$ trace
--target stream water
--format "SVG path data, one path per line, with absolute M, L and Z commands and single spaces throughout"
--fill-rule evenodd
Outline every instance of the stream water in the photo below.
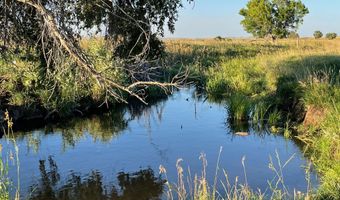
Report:
M 203 152 L 208 160 L 207 173 L 208 181 L 212 186 L 215 173 L 216 165 L 220 148 L 222 148 L 219 166 L 218 179 L 224 179 L 222 168 L 227 174 L 233 184 L 237 175 L 239 183 L 247 184 L 254 190 L 259 189 L 263 192 L 270 192 L 268 181 L 276 181 L 274 172 L 269 168 L 270 158 L 277 169 L 279 169 L 279 161 L 283 164 L 291 158 L 289 162 L 282 170 L 285 186 L 290 193 L 294 190 L 306 191 L 307 185 L 305 170 L 308 162 L 301 152 L 301 147 L 295 142 L 277 134 L 272 134 L 265 130 L 258 131 L 251 127 L 243 126 L 231 126 L 227 121 L 228 113 L 224 104 L 215 103 L 203 98 L 195 98 L 195 91 L 191 89 L 184 89 L 165 99 L 149 106 L 131 106 L 100 115 L 96 115 L 85 118 L 71 119 L 65 123 L 47 126 L 36 130 L 16 133 L 16 142 L 19 148 L 20 172 L 20 194 L 23 198 L 38 199 L 152 199 L 166 198 L 163 192 L 167 188 L 164 184 L 165 176 L 159 174 L 159 165 L 165 166 L 170 183 L 177 181 L 176 161 L 180 158 L 184 159 L 181 163 L 186 176 L 189 166 L 192 178 L 196 174 L 200 175 L 203 168 L 199 157 Z M 14 147 L 12 143 L 4 137 L 0 140 L 4 154 Z M 16 187 L 16 167 L 11 166 L 9 173 L 13 180 Z M 312 186 L 317 187 L 316 174 L 312 170 L 310 174 Z M 248 131 L 250 136 L 238 136 L 233 133 L 240 131 Z M 218 188 L 223 195 L 222 185 L 218 185 Z M 246 176 L 242 164 L 242 157 L 244 161 Z

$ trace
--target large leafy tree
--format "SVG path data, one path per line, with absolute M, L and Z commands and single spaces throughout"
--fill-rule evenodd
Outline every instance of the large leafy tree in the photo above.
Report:
M 179 80 L 177 76 L 169 83 L 160 83 L 141 75 L 142 78 L 136 78 L 135 73 L 150 73 L 149 68 L 153 69 L 150 64 L 144 64 L 159 57 L 163 51 L 163 45 L 157 36 L 162 36 L 166 25 L 172 33 L 178 17 L 178 10 L 182 5 L 182 0 L 0 0 L 0 41 L 3 41 L 0 50 L 5 49 L 6 51 L 17 47 L 26 48 L 30 51 L 35 51 L 34 55 L 40 55 L 41 66 L 51 71 L 60 69 L 65 72 L 65 68 L 73 73 L 81 74 L 79 80 L 88 79 L 94 80 L 106 93 L 118 100 L 126 102 L 123 94 L 127 93 L 143 101 L 145 100 L 139 95 L 139 88 L 152 85 L 164 88 L 177 85 Z M 119 83 L 109 74 L 99 71 L 93 61 L 79 45 L 80 40 L 86 33 L 104 35 L 112 53 L 112 68 L 116 67 L 116 62 L 122 63 L 118 68 L 124 68 L 127 73 L 133 77 L 129 83 Z M 72 64 L 67 60 L 73 60 Z M 65 61 L 65 57 L 70 58 Z M 193 0 L 185 0 L 190 2 Z
M 296 31 L 303 22 L 303 17 L 310 12 L 307 7 L 299 0 L 251 0 L 247 3 L 246 7 L 240 10 L 239 14 L 245 18 L 241 22 L 247 32 L 253 34 L 253 36 L 261 38 L 268 37 L 273 39 L 280 38 L 284 38 L 288 37 L 291 31 Z
M 158 56 L 161 52 L 163 44 L 156 38 L 163 35 L 165 24 L 172 33 L 178 17 L 178 10 L 182 5 L 182 0 L 90 0 L 8 0 L 2 0 L 0 3 L 0 23 L 2 31 L 0 36 L 3 41 L 12 41 L 16 43 L 22 42 L 29 43 L 36 43 L 43 30 L 45 22 L 41 14 L 41 10 L 33 5 L 38 5 L 45 9 L 53 18 L 59 31 L 73 39 L 79 38 L 81 34 L 90 30 L 93 32 L 100 33 L 110 40 L 115 43 L 118 48 L 114 54 L 124 58 L 139 55 L 142 51 L 150 57 Z M 145 44 L 151 44 L 150 48 L 146 49 Z

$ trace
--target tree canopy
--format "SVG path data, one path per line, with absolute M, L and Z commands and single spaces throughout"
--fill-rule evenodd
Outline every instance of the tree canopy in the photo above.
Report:
M 323 37 L 323 33 L 320 31 L 315 31 L 313 35 L 315 39 L 319 39 Z
M 287 38 L 290 32 L 298 29 L 299 25 L 303 23 L 303 17 L 310 12 L 307 7 L 299 0 L 251 0 L 247 3 L 246 7 L 240 10 L 239 14 L 245 18 L 241 22 L 247 32 L 253 34 L 253 36 L 261 38 L 268 37 L 273 39 L 280 38 Z
M 116 43 L 117 49 L 114 54 L 124 58 L 137 55 L 144 50 L 147 55 L 152 57 L 161 53 L 161 43 L 156 36 L 163 36 L 165 24 L 172 33 L 175 28 L 175 23 L 178 17 L 178 8 L 182 7 L 182 0 L 132 0 L 128 1 L 122 0 L 95 0 L 91 1 L 85 0 L 4 0 L 0 2 L 0 26 L 4 28 L 0 36 L 3 41 L 11 41 L 17 43 L 36 44 L 44 27 L 44 22 L 42 16 L 31 4 L 39 4 L 47 10 L 52 15 L 59 30 L 72 38 L 79 38 L 85 32 L 91 31 L 97 33 L 101 32 L 106 38 Z M 150 43 L 153 48 L 143 49 L 146 43 Z
M 164 34 L 165 26 L 173 33 L 178 16 L 178 9 L 183 6 L 181 0 L 76 0 L 0 0 L 0 41 L 2 42 L 0 50 L 5 49 L 7 53 L 17 49 L 21 50 L 26 49 L 27 55 L 39 60 L 42 73 L 47 72 L 52 73 L 56 71 L 69 72 L 77 75 L 76 81 L 88 79 L 94 80 L 104 91 L 105 96 L 111 96 L 120 101 L 126 102 L 123 94 L 126 93 L 145 102 L 139 93 L 140 87 L 151 86 L 157 86 L 164 89 L 178 84 L 178 76 L 173 78 L 170 83 L 159 83 L 145 74 L 153 73 L 154 68 L 148 62 L 160 57 L 163 51 L 163 43 L 157 38 Z M 94 59 L 82 49 L 80 43 L 82 38 L 88 34 L 104 36 L 112 55 L 110 66 L 105 66 L 105 72 L 100 71 L 94 63 Z M 107 72 L 122 68 L 132 80 L 128 82 L 119 83 Z M 59 86 L 60 79 L 58 81 L 53 74 L 48 77 L 56 80 L 46 85 L 51 85 L 51 91 L 55 91 Z M 40 80 L 47 80 L 46 76 Z M 143 74 L 138 77 L 134 74 Z M 192 3 L 192 0 L 185 0 Z

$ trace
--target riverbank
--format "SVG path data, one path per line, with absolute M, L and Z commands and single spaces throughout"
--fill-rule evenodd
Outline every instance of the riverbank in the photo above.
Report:
M 54 68 L 52 64 L 44 63 L 42 57 L 47 55 L 38 55 L 33 48 L 25 47 L 26 48 L 13 47 L 1 52 L 0 65 L 0 122 L 3 122 L 3 116 L 7 109 L 14 122 L 14 129 L 26 124 L 43 124 L 51 122 L 57 122 L 71 117 L 84 116 L 95 113 L 103 112 L 107 112 L 111 109 L 121 106 L 127 102 L 119 101 L 121 99 L 130 103 L 136 103 L 138 100 L 121 91 L 116 91 L 120 94 L 118 99 L 111 95 L 92 78 L 87 78 L 86 72 L 76 69 L 76 63 L 69 58 L 64 58 L 57 61 L 47 61 L 50 62 L 61 62 L 62 68 Z M 80 44 L 92 61 L 97 70 L 118 84 L 124 85 L 132 82 L 128 72 L 124 70 L 124 63 L 118 59 L 113 58 L 112 51 L 112 47 L 102 38 L 95 38 L 91 39 L 83 39 Z M 166 97 L 165 91 L 157 87 L 150 86 L 146 88 L 136 88 L 138 94 L 148 102 L 152 102 Z M 168 78 L 168 75 L 158 69 L 157 73 L 153 71 L 149 78 L 161 81 Z
M 322 176 L 322 184 L 317 195 L 321 199 L 327 198 L 334 199 L 338 198 L 340 191 L 340 85 L 340 40 L 327 40 L 301 39 L 299 40 L 280 40 L 275 43 L 270 43 L 263 40 L 171 40 L 166 42 L 171 60 L 178 60 L 190 68 L 194 76 L 205 87 L 208 94 L 213 98 L 227 99 L 230 117 L 231 121 L 249 121 L 256 124 L 266 124 L 273 130 L 280 130 L 277 128 L 284 125 L 284 131 L 279 131 L 287 137 L 294 137 L 305 143 L 305 152 L 313 162 Z

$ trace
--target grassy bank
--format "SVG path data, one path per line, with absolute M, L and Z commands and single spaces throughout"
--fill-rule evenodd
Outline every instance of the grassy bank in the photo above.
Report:
M 280 132 L 288 137 L 294 137 L 304 142 L 306 155 L 313 161 L 322 177 L 322 183 L 318 192 L 318 198 L 337 199 L 340 194 L 340 81 L 340 40 L 325 40 L 302 39 L 298 40 L 280 40 L 273 43 L 261 40 L 171 40 L 166 42 L 170 62 L 183 63 L 191 68 L 192 78 L 203 85 L 209 95 L 215 98 L 226 99 L 230 121 L 248 121 L 268 125 L 275 132 Z M 281 132 L 279 126 L 284 127 Z

